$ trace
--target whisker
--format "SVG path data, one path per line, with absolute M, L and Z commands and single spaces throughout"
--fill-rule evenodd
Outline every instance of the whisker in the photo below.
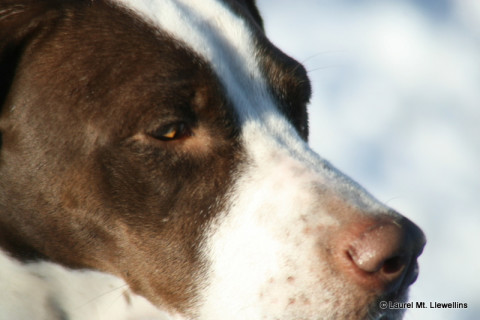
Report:
M 327 50 L 329 51 L 325 51 L 319 52 L 315 54 L 309 56 L 301 61 L 302 65 L 303 64 L 310 60 L 319 56 L 330 54 L 338 54 L 343 53 L 346 51 L 344 50 Z
M 327 66 L 319 67 L 311 69 L 308 69 L 307 72 L 310 73 L 317 71 L 322 70 L 330 69 L 339 67 L 339 65 L 329 65 Z
M 396 197 L 392 197 L 385 201 L 383 202 L 387 205 L 390 205 L 390 203 L 396 200 L 404 198 L 401 196 L 394 196 Z
M 128 288 L 128 286 L 129 285 L 125 284 L 124 285 L 114 288 L 92 298 L 88 300 L 82 304 L 77 307 L 76 308 L 76 309 L 80 309 L 104 297 L 118 291 L 119 290 L 126 288 Z M 118 300 L 118 298 L 122 296 L 123 295 L 125 291 L 122 291 L 121 294 L 116 297 L 113 303 Z

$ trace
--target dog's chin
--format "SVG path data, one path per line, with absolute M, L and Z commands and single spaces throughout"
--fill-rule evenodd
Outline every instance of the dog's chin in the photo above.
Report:
M 367 318 L 367 320 L 402 320 L 405 313 L 405 309 L 399 309 L 397 310 L 384 310 L 376 311 L 373 316 Z

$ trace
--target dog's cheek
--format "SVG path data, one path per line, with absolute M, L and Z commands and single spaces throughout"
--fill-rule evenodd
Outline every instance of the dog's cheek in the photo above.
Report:
M 223 208 L 222 197 L 226 194 L 236 153 L 222 151 L 202 158 L 186 154 L 181 155 L 150 148 L 146 150 L 138 147 L 126 146 L 120 150 L 104 150 L 99 157 L 99 193 L 105 206 L 111 210 L 111 214 L 116 216 L 116 228 L 120 228 L 122 236 L 115 239 L 119 251 L 114 273 L 124 278 L 134 291 L 146 297 L 156 304 L 174 306 L 176 310 L 188 311 L 197 294 L 197 289 L 204 281 L 205 262 L 202 257 L 200 249 L 206 226 Z
M 145 215 L 152 214 L 151 219 L 162 218 L 167 219 L 170 214 L 176 198 L 181 196 L 184 185 L 185 167 L 192 167 L 192 164 L 172 153 L 154 150 L 150 152 L 143 150 L 131 150 L 128 146 L 117 150 L 104 150 L 98 157 L 98 172 L 100 176 L 99 187 L 101 196 L 106 203 L 125 219 L 134 218 L 145 222 Z

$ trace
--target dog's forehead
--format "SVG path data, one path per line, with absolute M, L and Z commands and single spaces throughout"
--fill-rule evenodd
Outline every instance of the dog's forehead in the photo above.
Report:
M 207 62 L 219 79 L 229 99 L 234 105 L 239 117 L 240 122 L 245 122 L 260 115 L 278 111 L 272 94 L 276 90 L 275 85 L 280 85 L 288 79 L 294 77 L 297 71 L 303 72 L 303 68 L 299 64 L 283 55 L 272 46 L 264 36 L 258 21 L 254 19 L 255 13 L 250 11 L 248 7 L 237 3 L 218 0 L 195 1 L 181 0 L 156 0 L 152 1 L 134 0 L 115 0 L 116 3 L 132 12 L 160 31 L 165 32 L 194 52 Z M 302 74 L 298 82 L 308 82 L 307 77 Z M 289 60 L 290 71 L 285 68 L 284 60 Z M 277 79 L 271 82 L 272 72 L 277 72 Z M 272 56 L 279 56 L 283 62 L 277 63 Z

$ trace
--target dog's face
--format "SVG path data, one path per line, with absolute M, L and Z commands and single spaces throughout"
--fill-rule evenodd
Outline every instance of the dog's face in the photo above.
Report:
M 0 99 L 1 109 L 0 198 L 0 245 L 20 260 L 45 259 L 73 268 L 90 268 L 119 276 L 135 291 L 162 309 L 186 318 L 205 319 L 358 319 L 386 317 L 395 318 L 399 313 L 382 313 L 376 304 L 381 300 L 403 300 L 416 275 L 416 259 L 423 246 L 423 235 L 411 222 L 383 206 L 308 148 L 307 105 L 311 91 L 304 67 L 278 50 L 265 37 L 258 12 L 250 1 L 56 1 L 46 1 L 5 1 L 0 4 Z

